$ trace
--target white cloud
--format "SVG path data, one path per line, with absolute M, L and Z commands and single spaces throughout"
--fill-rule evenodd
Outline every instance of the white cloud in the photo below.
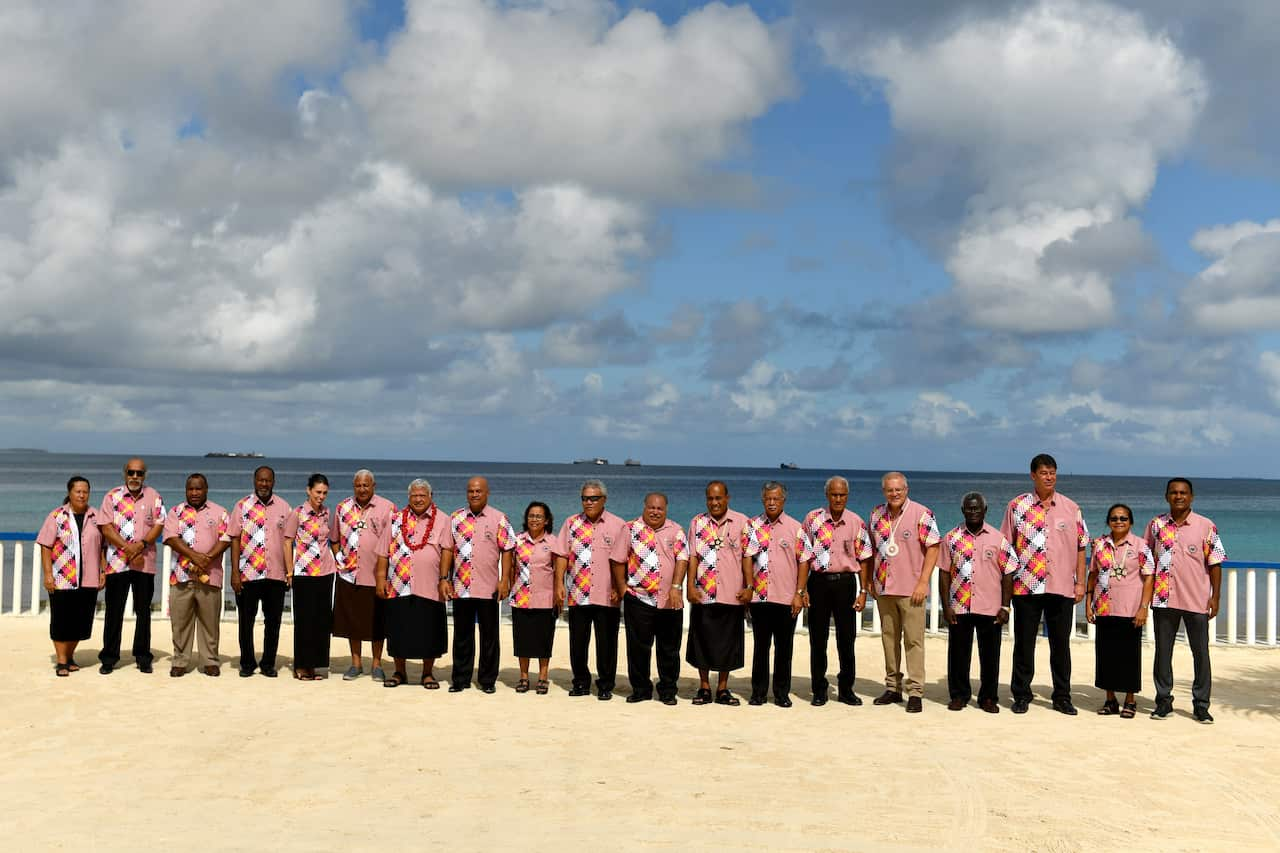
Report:
M 1190 245 L 1213 262 L 1191 281 L 1181 294 L 1180 307 L 1197 330 L 1212 334 L 1227 334 L 1280 328 L 1280 218 L 1264 223 L 1245 221 L 1200 230 L 1193 237 Z
M 913 434 L 923 438 L 946 438 L 953 434 L 961 424 L 966 424 L 977 420 L 977 416 L 973 408 L 967 403 L 940 392 L 924 392 L 919 394 L 909 410 L 908 420 Z
M 607 191 L 642 196 L 686 197 L 724 183 L 728 175 L 713 176 L 704 170 L 740 149 L 742 127 L 793 90 L 786 35 L 770 30 L 747 5 L 729 7 L 718 2 L 690 11 L 668 27 L 653 13 L 635 8 L 617 19 L 617 6 L 608 0 L 506 4 L 485 0 L 418 0 L 408 3 L 406 29 L 394 38 L 384 61 L 350 72 L 344 83 L 364 111 L 383 154 L 407 164 L 435 183 L 495 186 L 571 181 Z

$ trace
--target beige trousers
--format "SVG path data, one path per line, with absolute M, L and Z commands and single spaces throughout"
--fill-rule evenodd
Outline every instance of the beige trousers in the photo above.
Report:
M 893 596 L 881 595 L 876 602 L 880 617 L 886 674 L 885 683 L 887 689 L 912 696 L 922 697 L 925 672 L 924 632 L 925 626 L 925 607 L 912 605 L 909 596 Z M 905 644 L 907 677 L 904 690 L 902 666 L 902 648 Z
M 187 669 L 189 665 L 193 634 L 197 634 L 200 651 L 200 667 L 219 666 L 218 648 L 222 597 L 222 589 L 191 581 L 175 585 L 171 590 L 169 601 L 174 650 L 171 666 L 175 668 Z

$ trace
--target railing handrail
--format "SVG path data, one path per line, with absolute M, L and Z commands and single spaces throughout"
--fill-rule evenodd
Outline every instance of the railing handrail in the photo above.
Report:
M 10 532 L 0 531 L 0 541 L 35 541 L 37 533 L 15 532 Z
M 1229 569 L 1258 569 L 1268 571 L 1280 571 L 1280 562 L 1248 561 L 1240 561 L 1228 560 L 1221 564 L 1222 568 Z

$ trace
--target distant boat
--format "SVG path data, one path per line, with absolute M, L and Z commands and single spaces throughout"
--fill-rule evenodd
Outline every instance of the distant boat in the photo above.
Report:
M 780 464 L 780 469 L 785 470 L 798 470 L 798 465 L 793 462 L 784 462 Z
M 581 459 L 573 460 L 573 464 L 582 464 L 605 465 L 609 464 L 607 459 L 596 457 L 595 458 Z
M 263 453 L 257 452 L 209 452 L 205 454 L 205 458 L 250 458 L 252 459 L 265 458 Z
M 627 458 L 624 463 L 624 466 L 635 467 L 640 467 L 642 463 L 638 460 L 630 458 Z

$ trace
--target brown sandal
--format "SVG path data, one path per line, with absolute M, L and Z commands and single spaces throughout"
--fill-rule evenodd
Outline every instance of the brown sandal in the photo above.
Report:
M 544 679 L 539 679 L 536 684 L 535 693 L 539 695 L 545 695 L 548 693 L 549 685 L 548 680 Z
M 515 690 L 516 693 L 527 693 L 530 687 L 529 678 L 520 678 L 517 683 Z
M 1104 716 L 1117 715 L 1120 711 L 1118 701 L 1113 699 L 1104 701 L 1103 705 L 1097 709 L 1097 714 Z
M 1135 717 L 1137 708 L 1136 702 L 1132 703 L 1126 702 L 1123 706 L 1123 710 L 1121 710 L 1119 716 L 1125 719 L 1131 719 Z

